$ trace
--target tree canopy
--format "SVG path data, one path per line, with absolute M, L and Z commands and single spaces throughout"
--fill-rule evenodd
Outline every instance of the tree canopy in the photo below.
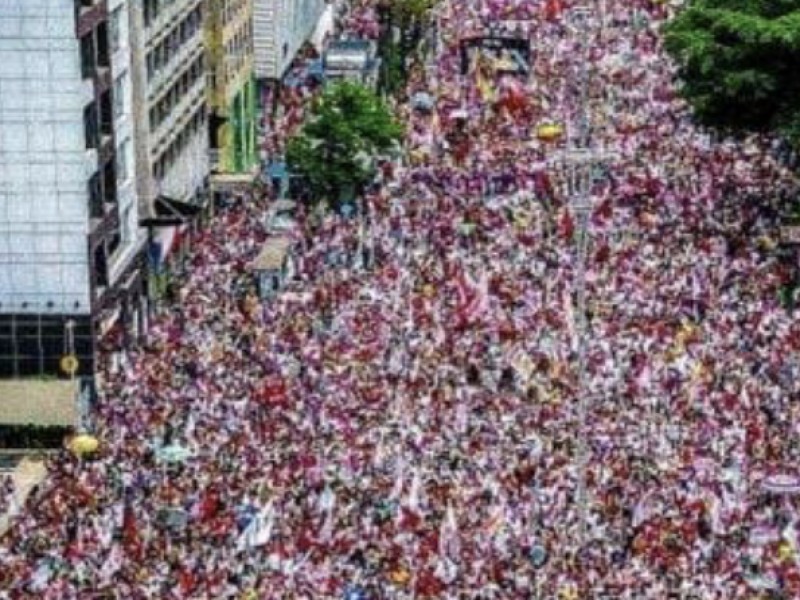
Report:
M 407 60 L 414 54 L 429 27 L 435 0 L 379 0 L 376 6 L 382 30 L 379 42 L 379 53 L 382 58 L 379 88 L 385 92 L 393 95 L 404 90 L 408 75 Z M 395 40 L 395 32 L 400 36 Z
M 683 94 L 693 107 L 698 120 L 703 124 L 726 133 L 768 132 L 784 136 L 798 148 L 800 141 L 800 0 L 689 0 L 687 5 L 666 28 L 666 47 L 678 64 Z
M 314 200 L 326 200 L 335 205 L 346 195 L 357 194 L 374 177 L 376 157 L 391 150 L 402 137 L 403 129 L 393 116 L 387 105 L 371 90 L 359 84 L 345 81 L 330 87 L 313 102 L 309 118 L 298 135 L 289 140 L 287 151 L 287 163 L 293 175 L 298 175 L 304 179 Z

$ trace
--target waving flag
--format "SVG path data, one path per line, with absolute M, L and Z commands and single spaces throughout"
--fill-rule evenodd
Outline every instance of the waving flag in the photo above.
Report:
M 545 7 L 545 18 L 550 21 L 554 21 L 560 19 L 561 15 L 563 11 L 563 6 L 560 0 L 547 0 Z
M 439 540 L 439 553 L 442 558 L 453 558 L 458 556 L 460 549 L 458 531 L 458 527 L 454 510 L 452 505 L 448 505 L 445 516 L 440 527 Z
M 458 300 L 457 312 L 463 325 L 467 325 L 475 323 L 489 308 L 489 282 L 488 277 L 484 272 L 477 284 L 472 281 L 466 273 L 462 270 L 457 278 L 456 285 L 457 298 Z
M 140 538 L 137 520 L 132 504 L 127 500 L 123 512 L 122 536 L 124 548 L 129 553 L 138 561 L 142 555 L 142 543 Z
M 271 500 L 250 523 L 247 528 L 243 531 L 237 542 L 237 550 L 243 550 L 266 545 L 271 538 L 272 531 L 274 526 L 275 518 L 273 501 Z
M 495 97 L 495 92 L 493 84 L 482 68 L 478 68 L 476 76 L 476 85 L 480 94 L 481 100 L 485 103 L 490 103 L 494 101 Z

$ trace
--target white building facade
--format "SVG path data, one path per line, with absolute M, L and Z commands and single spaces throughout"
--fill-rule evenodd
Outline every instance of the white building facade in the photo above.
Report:
M 280 80 L 283 76 L 303 44 L 310 39 L 328 5 L 324 0 L 254 0 L 254 30 L 255 74 L 258 79 Z
M 45 0 L 13 0 L 0 3 L 0 258 L 0 299 L 3 311 L 38 312 L 52 302 L 54 310 L 88 315 L 91 310 L 86 240 L 89 211 L 87 182 L 96 168 L 97 149 L 86 149 L 82 117 L 84 109 L 94 98 L 92 83 L 81 78 L 80 50 L 70 3 L 49 3 Z
M 110 274 L 112 279 L 127 262 L 131 256 L 143 249 L 147 239 L 146 231 L 139 227 L 139 199 L 135 182 L 134 123 L 132 108 L 133 103 L 132 72 L 132 52 L 129 28 L 131 6 L 138 4 L 133 0 L 108 0 L 109 22 L 109 40 L 113 80 L 113 106 L 116 158 L 115 166 L 117 186 L 117 201 L 119 206 L 121 247 L 109 266 Z
M 0 377 L 59 373 L 59 361 L 67 353 L 80 359 L 79 375 L 93 375 L 96 342 L 102 331 L 142 304 L 144 250 L 137 232 L 136 198 L 127 178 L 117 177 L 130 163 L 120 162 L 116 151 L 130 143 L 130 132 L 117 140 L 115 126 L 124 120 L 115 116 L 114 75 L 109 37 L 109 6 L 105 0 L 3 0 L 0 4 Z M 124 53 L 114 53 L 124 64 Z
M 209 168 L 209 154 L 208 113 L 206 97 L 206 54 L 203 35 L 207 3 L 203 0 L 137 0 L 131 5 L 130 22 L 135 139 L 134 158 L 142 214 L 150 230 L 149 254 L 152 269 L 159 270 L 187 226 L 163 214 L 174 212 L 177 206 L 198 207 L 206 203 Z

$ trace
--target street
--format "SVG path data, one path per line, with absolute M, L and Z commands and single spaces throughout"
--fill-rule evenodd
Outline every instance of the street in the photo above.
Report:
M 800 597 L 797 521 L 798 379 L 793 355 L 800 347 L 800 324 L 777 300 L 784 272 L 759 240 L 777 236 L 768 203 L 796 191 L 797 181 L 771 156 L 767 140 L 716 141 L 694 126 L 674 89 L 672 65 L 664 55 L 658 29 L 670 10 L 668 3 L 611 0 L 575 18 L 568 2 L 444 2 L 437 8 L 438 42 L 428 65 L 411 66 L 406 102 L 398 108 L 407 126 L 404 157 L 382 186 L 363 198 L 368 220 L 328 213 L 312 236 L 301 213 L 295 275 L 271 298 L 259 299 L 251 266 L 268 238 L 263 218 L 272 200 L 255 192 L 219 212 L 192 249 L 178 298 L 151 324 L 147 345 L 129 349 L 104 379 L 95 432 L 102 448 L 94 460 L 59 457 L 51 468 L 52 492 L 17 521 L 0 547 L 0 598 L 121 598 L 576 599 L 750 598 L 753 586 L 781 588 L 785 598 Z M 516 50 L 460 46 L 460 39 L 485 34 L 486 16 L 531 41 L 529 64 Z M 722 226 L 722 188 L 762 201 L 741 204 L 736 217 L 750 229 Z M 374 29 L 374 10 L 356 2 L 350 28 Z M 432 96 L 433 107 L 413 106 L 410 99 L 420 91 Z M 300 114 L 296 92 L 289 112 L 293 127 Z

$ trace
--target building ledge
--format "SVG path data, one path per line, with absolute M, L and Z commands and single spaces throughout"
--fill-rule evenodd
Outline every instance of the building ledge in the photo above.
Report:
M 78 381 L 65 381 L 57 380 L 51 381 L 14 379 L 0 381 L 0 425 L 76 426 L 79 420 L 78 399 L 80 389 Z

